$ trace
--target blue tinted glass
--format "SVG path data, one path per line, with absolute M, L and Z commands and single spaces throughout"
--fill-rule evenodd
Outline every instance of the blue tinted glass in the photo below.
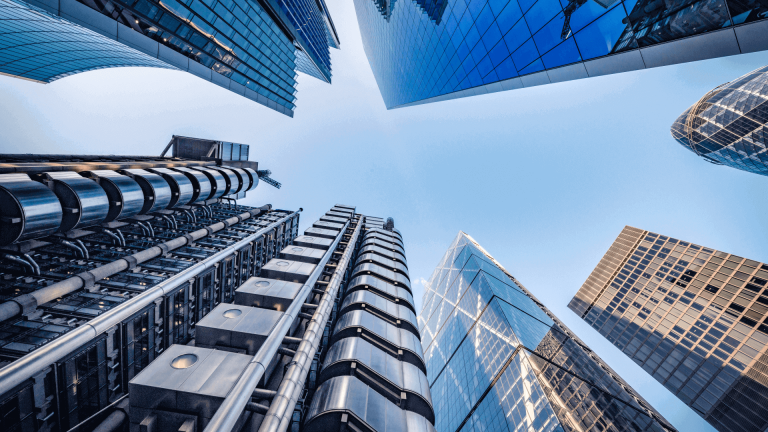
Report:
M 583 58 L 588 59 L 597 57 L 611 53 L 619 38 L 625 30 L 626 26 L 622 21 L 626 16 L 623 8 L 620 6 L 615 8 L 592 23 L 575 35 L 576 41 Z

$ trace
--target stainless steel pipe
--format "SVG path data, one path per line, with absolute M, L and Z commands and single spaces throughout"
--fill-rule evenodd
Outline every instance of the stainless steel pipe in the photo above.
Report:
M 305 383 L 311 364 L 323 335 L 325 325 L 331 312 L 346 269 L 354 252 L 356 242 L 361 230 L 362 223 L 358 223 L 343 255 L 335 269 L 331 279 L 310 323 L 305 333 L 288 370 L 283 379 L 259 429 L 259 432 L 281 432 L 286 430 L 289 426 L 294 409 Z
M 204 432 L 231 432 L 249 402 L 253 392 L 264 373 L 266 368 L 277 353 L 292 324 L 300 312 L 305 300 L 313 288 L 339 243 L 350 223 L 346 222 L 344 226 L 326 252 L 296 296 L 294 300 L 276 324 L 272 331 L 241 375 L 206 427 Z
M 4 394 L 79 347 L 92 340 L 105 331 L 132 316 L 135 312 L 152 303 L 157 299 L 210 268 L 239 249 L 256 240 L 299 213 L 293 212 L 253 234 L 162 282 L 139 295 L 106 312 L 102 315 L 15 361 L 0 370 L 0 395 Z M 43 289 L 47 293 L 40 299 L 49 301 L 81 288 L 85 282 L 79 277 L 73 277 Z M 97 280 L 111 275 L 128 268 L 128 262 L 122 259 L 90 271 Z M 161 249 L 157 246 L 133 255 L 137 262 L 141 259 L 145 261 L 162 253 Z M 186 244 L 186 238 L 181 237 L 165 243 L 172 243 L 175 248 Z M 209 233 L 204 229 L 190 233 L 195 240 L 204 237 Z M 214 232 L 222 229 L 226 226 L 222 222 L 209 226 Z M 14 302 L 5 302 L 1 307 Z

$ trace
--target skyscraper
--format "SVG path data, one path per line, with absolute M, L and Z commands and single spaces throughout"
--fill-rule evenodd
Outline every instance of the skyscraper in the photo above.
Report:
M 413 2 L 354 0 L 355 7 L 366 53 L 387 108 L 396 108 L 469 96 L 731 55 L 768 49 L 766 12 L 768 8 L 764 3 L 738 0 L 688 0 L 679 2 L 596 0 L 418 0 Z
M 722 432 L 763 431 L 768 425 L 768 356 L 765 351 L 768 340 L 768 265 L 752 260 L 632 227 L 625 227 L 568 306 L 572 310 L 717 429 Z
M 427 367 L 427 376 L 434 403 L 437 430 L 442 432 L 467 431 L 674 431 L 673 427 L 513 277 L 468 235 L 460 231 L 427 284 L 419 322 Z
M 763 67 L 730 82 L 719 86 L 706 94 L 677 118 L 671 128 L 672 136 L 682 145 L 711 163 L 728 166 L 757 174 L 768 175 L 768 130 L 765 125 L 768 121 L 768 67 Z
M 186 71 L 289 116 L 295 108 L 296 70 L 331 83 L 330 47 L 339 48 L 338 36 L 323 1 L 291 0 L 170 0 L 158 2 L 151 0 L 27 0 L 0 0 L 0 73 L 47 84 L 73 74 L 103 68 L 126 66 L 158 67 Z
M 327 430 L 348 425 L 367 431 L 434 431 L 434 415 L 425 373 L 402 238 L 393 221 L 358 214 L 352 206 L 336 205 L 299 236 L 299 212 L 238 205 L 234 198 L 255 188 L 266 173 L 245 157 L 249 150 L 238 144 L 174 136 L 172 157 L 29 155 L 0 155 L 0 431 L 39 432 L 78 430 L 184 432 Z

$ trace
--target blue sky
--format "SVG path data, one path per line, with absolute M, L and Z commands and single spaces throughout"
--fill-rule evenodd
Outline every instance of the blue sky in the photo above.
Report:
M 352 3 L 332 0 L 328 3 L 341 39 L 341 51 L 332 50 L 333 85 L 301 75 L 295 119 L 288 118 L 186 73 L 139 68 L 122 68 L 79 74 L 45 86 L 0 75 L 0 152 L 52 153 L 159 154 L 173 133 L 250 144 L 252 157 L 284 184 L 281 191 L 262 185 L 243 202 L 292 209 L 303 207 L 302 230 L 335 203 L 354 204 L 361 213 L 394 218 L 405 239 L 412 280 L 426 280 L 459 230 L 469 233 L 681 431 L 709 431 L 713 429 L 565 307 L 624 226 L 631 225 L 761 261 L 768 262 L 768 178 L 704 162 L 672 140 L 668 129 L 677 116 L 710 89 L 768 63 L 766 52 L 493 94 L 390 111 L 386 110 L 363 51 Z M 417 302 L 420 309 L 422 286 L 414 283 Z

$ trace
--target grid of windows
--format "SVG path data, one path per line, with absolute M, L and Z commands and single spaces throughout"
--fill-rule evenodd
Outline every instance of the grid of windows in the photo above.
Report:
M 628 250 L 620 266 L 598 295 L 593 294 L 588 308 L 579 307 L 590 296 L 581 291 L 569 306 L 591 325 L 656 379 L 721 431 L 751 430 L 760 431 L 766 428 L 765 409 L 749 401 L 768 401 L 768 382 L 763 355 L 768 339 L 768 265 L 646 231 L 641 232 L 634 247 Z M 744 405 L 743 409 L 727 409 L 738 405 Z
M 386 104 L 389 108 L 599 57 L 652 45 L 765 18 L 768 7 L 765 3 L 739 0 L 685 0 L 674 2 L 661 2 L 653 0 L 460 0 L 401 2 L 383 2 L 368 0 L 355 0 L 354 2 L 367 56 Z
M 673 137 L 681 144 L 706 160 L 716 164 L 721 164 L 757 174 L 768 175 L 768 130 L 765 125 L 768 121 L 768 67 L 763 67 L 714 89 L 686 111 L 673 123 L 671 130 Z
M 426 285 L 422 310 L 418 317 L 436 419 L 436 429 L 443 431 L 523 430 L 528 431 L 601 431 L 605 430 L 628 431 L 642 430 L 661 431 L 674 429 L 622 380 L 598 359 L 543 306 L 472 239 L 461 232 L 454 241 Z
M 0 0 L 0 73 L 17 76 L 37 81 L 48 82 L 84 71 L 121 66 L 137 66 L 167 68 L 174 69 L 170 65 L 85 28 L 74 24 L 18 0 Z

